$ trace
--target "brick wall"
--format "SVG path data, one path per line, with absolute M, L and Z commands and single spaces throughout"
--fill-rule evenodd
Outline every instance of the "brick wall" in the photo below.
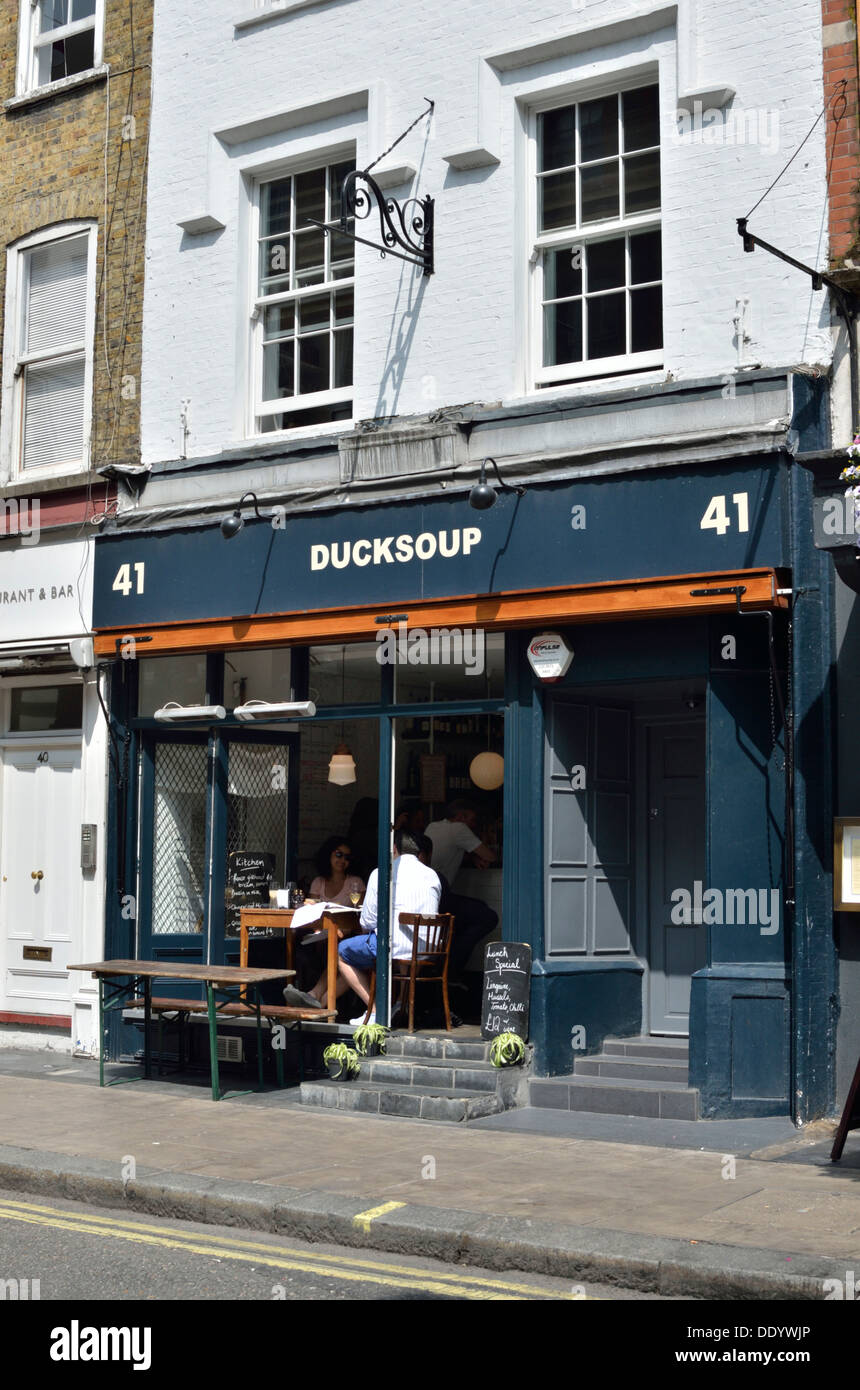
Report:
M 855 259 L 860 251 L 860 144 L 858 140 L 858 64 L 855 7 L 851 0 L 823 0 L 822 9 L 823 79 L 825 100 L 827 104 L 827 141 L 830 202 L 829 213 L 829 231 L 831 266 L 838 267 L 848 258 Z M 836 100 L 844 79 L 844 99 Z
M 91 467 L 110 462 L 136 463 L 140 455 L 140 354 L 142 319 L 146 176 L 151 76 L 152 0 L 131 0 L 123 5 L 107 0 L 103 54 L 111 77 L 20 105 L 0 107 L 0 317 L 5 300 L 6 246 L 21 237 L 65 220 L 94 219 L 98 224 L 98 248 Z M 0 0 L 0 104 L 14 98 L 20 0 Z M 101 510 L 105 501 L 103 488 L 90 510 Z

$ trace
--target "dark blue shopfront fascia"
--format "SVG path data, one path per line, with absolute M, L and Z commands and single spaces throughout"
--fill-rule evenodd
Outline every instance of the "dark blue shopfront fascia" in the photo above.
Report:
M 788 462 L 760 455 L 739 464 L 655 471 L 529 487 L 524 496 L 503 492 L 488 513 L 471 510 L 464 496 L 329 510 L 250 522 L 228 544 L 217 526 L 105 535 L 96 541 L 93 627 L 106 634 L 157 632 L 161 626 L 376 605 L 395 615 L 400 604 L 673 576 L 721 574 L 755 568 L 790 569 L 805 580 L 806 602 L 796 607 L 792 672 L 797 783 L 805 814 L 794 817 L 795 918 L 806 925 L 799 941 L 786 910 L 775 936 L 709 931 L 707 964 L 694 979 L 690 1026 L 692 1083 L 700 1086 L 707 1114 L 822 1113 L 829 1103 L 826 1055 L 830 982 L 821 923 L 827 895 L 823 826 L 829 823 L 829 782 L 819 754 L 826 731 L 828 612 L 815 554 L 805 534 L 806 498 Z M 767 645 L 764 622 L 727 616 L 582 625 L 568 631 L 577 654 L 564 683 L 540 689 L 525 661 L 526 640 L 509 639 L 506 734 L 504 929 L 508 939 L 530 941 L 534 956 L 532 1033 L 539 1070 L 548 1075 L 571 1070 L 571 1024 L 585 1024 L 595 1049 L 607 1033 L 636 1033 L 642 1022 L 641 961 L 549 956 L 544 929 L 546 732 L 551 703 L 581 685 L 703 677 L 707 688 L 708 762 L 707 792 L 708 886 L 729 887 L 748 882 L 784 889 L 784 750 L 766 748 Z M 719 658 L 721 636 L 736 630 L 742 659 L 728 671 Z M 791 1106 L 801 1080 L 804 1104 Z M 790 1019 L 793 977 L 796 1018 Z

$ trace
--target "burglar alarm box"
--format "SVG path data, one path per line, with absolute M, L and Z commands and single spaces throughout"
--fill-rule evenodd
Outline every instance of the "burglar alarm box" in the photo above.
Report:
M 95 869 L 96 865 L 97 826 L 93 824 L 81 824 L 81 868 L 85 871 Z

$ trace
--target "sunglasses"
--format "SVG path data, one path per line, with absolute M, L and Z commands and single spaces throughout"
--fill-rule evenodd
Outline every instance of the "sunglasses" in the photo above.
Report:
M 339 850 L 333 851 L 333 856 L 342 859 L 347 859 L 351 858 L 350 852 L 344 852 Z

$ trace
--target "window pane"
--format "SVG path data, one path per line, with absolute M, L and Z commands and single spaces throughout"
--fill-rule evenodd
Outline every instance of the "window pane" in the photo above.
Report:
M 577 246 L 547 253 L 544 261 L 545 269 L 544 300 L 564 298 L 580 294 L 582 278 L 581 264 L 582 248 Z
M 568 362 L 582 361 L 582 299 L 569 301 L 545 306 L 544 315 L 544 366 L 553 366 Z
M 624 160 L 625 176 L 625 213 L 630 214 L 660 208 L 660 185 L 659 152 L 634 156 Z
M 264 319 L 264 337 L 268 342 L 277 338 L 293 335 L 294 330 L 294 305 L 290 303 L 273 306 L 265 310 Z
M 284 235 L 290 230 L 291 180 L 287 179 L 265 184 L 262 189 L 261 198 L 261 227 L 263 236 Z
M 655 85 L 626 92 L 622 95 L 622 107 L 625 151 L 630 151 L 659 145 L 659 87 Z
M 139 717 L 152 717 L 157 709 L 172 701 L 185 705 L 203 703 L 206 692 L 206 655 L 174 656 L 142 658 L 139 663 L 138 713 Z
M 309 233 L 297 234 L 294 239 L 295 253 L 295 280 L 297 288 L 323 282 L 325 277 L 324 268 L 324 234 L 320 231 L 313 230 Z
M 72 0 L 71 11 L 71 21 L 75 22 L 95 15 L 96 4 L 96 0 Z
M 353 162 L 347 161 L 332 167 L 329 174 L 330 182 L 330 220 L 338 220 L 341 216 L 341 192 L 346 175 L 353 170 L 354 166 Z
M 630 237 L 631 271 L 631 283 L 636 284 L 661 279 L 661 247 L 659 230 Z
M 631 311 L 632 315 L 631 348 L 634 352 L 658 349 L 663 346 L 662 323 L 662 298 L 660 285 L 631 291 Z
M 88 29 L 82 33 L 41 46 L 38 51 L 38 82 L 42 85 L 91 69 L 94 63 L 94 29 Z
M 349 328 L 335 333 L 335 388 L 345 387 L 352 384 L 353 342 L 353 330 Z
M 43 367 L 30 365 L 25 369 L 23 440 L 23 464 L 24 468 L 79 463 L 83 455 L 83 428 L 85 364 L 83 356 L 78 359 L 67 359 Z
M 270 400 L 293 396 L 295 392 L 294 378 L 295 340 L 287 339 L 264 347 L 263 400 Z
M 589 292 L 595 292 L 625 285 L 625 238 L 618 238 L 609 241 L 592 244 L 587 249 L 587 287 Z
M 588 360 L 610 356 L 623 355 L 626 351 L 625 333 L 626 329 L 625 293 L 601 296 L 587 301 L 588 329 Z
M 299 340 L 299 394 L 307 394 L 328 390 L 330 386 L 329 353 L 329 334 L 321 334 Z
M 39 11 L 39 32 L 44 33 L 56 28 L 64 26 L 68 21 L 68 0 L 40 0 Z
M 354 311 L 354 292 L 351 288 L 338 292 L 335 296 L 335 320 L 337 324 L 345 325 L 353 323 Z
M 82 342 L 85 336 L 86 314 L 86 281 L 88 254 L 88 237 L 77 237 L 48 244 L 28 253 L 28 285 L 25 341 L 28 352 L 45 351 L 68 344 Z
M 554 111 L 542 113 L 538 117 L 539 167 L 541 171 L 566 167 L 575 164 L 575 106 L 570 106 Z
M 288 234 L 282 238 L 263 242 L 260 247 L 260 293 L 271 294 L 289 291 L 290 285 L 290 239 Z
M 82 702 L 83 688 L 81 684 L 11 689 L 10 732 L 23 733 L 29 732 L 80 729 L 82 725 Z
M 326 175 L 325 169 L 317 169 L 295 176 L 296 215 L 295 228 L 300 231 L 306 224 L 306 219 L 310 218 L 320 221 L 325 221 L 325 197 Z
M 352 419 L 353 402 L 349 401 L 328 406 L 317 406 L 305 409 L 298 407 L 290 411 L 263 417 L 260 423 L 261 434 L 275 431 L 301 428 L 322 423 L 328 423 Z
M 576 225 L 575 176 L 571 174 L 550 175 L 540 180 L 541 200 L 541 214 L 540 221 L 541 231 Z
M 313 329 L 328 328 L 330 320 L 330 298 L 328 294 L 314 296 L 300 300 L 297 306 L 299 313 L 299 332 L 305 333 Z
M 581 219 L 583 223 L 598 221 L 618 217 L 619 209 L 618 165 L 615 161 L 607 164 L 599 165 L 581 171 Z
M 618 102 L 616 94 L 612 96 L 582 103 L 580 107 L 580 160 L 584 163 L 618 154 Z

